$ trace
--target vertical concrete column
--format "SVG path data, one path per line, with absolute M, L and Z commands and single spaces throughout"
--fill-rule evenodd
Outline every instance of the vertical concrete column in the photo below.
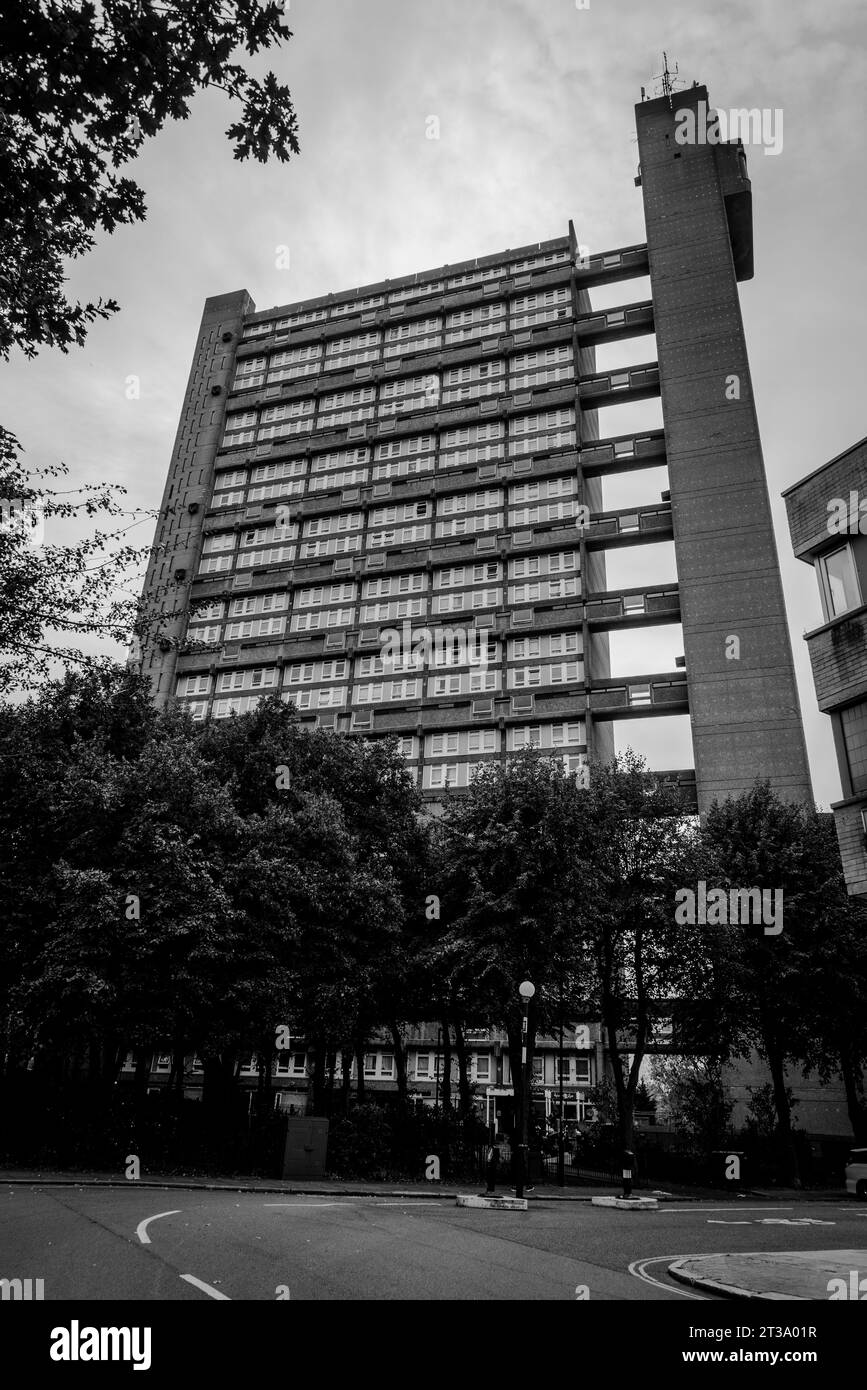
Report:
M 133 659 L 150 679 L 155 703 L 161 707 L 174 695 L 177 649 L 185 634 L 191 584 L 200 558 L 205 510 L 212 490 L 215 458 L 223 434 L 227 396 L 233 375 L 236 351 L 245 317 L 256 309 L 248 293 L 244 290 L 206 299 L 157 524 L 154 545 L 143 590 L 142 611 L 152 624 Z
M 698 87 L 637 105 L 636 120 L 661 385 L 699 808 L 749 788 L 757 777 L 767 777 L 786 799 L 810 801 L 812 795 L 774 534 L 736 281 L 752 276 L 751 195 L 743 152 L 737 144 L 707 144 L 706 88 Z M 677 136 L 695 130 L 695 141 L 681 143 Z M 690 107 L 690 126 L 677 112 Z

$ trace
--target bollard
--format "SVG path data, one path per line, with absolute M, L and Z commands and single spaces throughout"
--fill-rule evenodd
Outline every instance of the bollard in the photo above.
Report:
M 633 1176 L 635 1161 L 635 1155 L 633 1151 L 624 1149 L 622 1174 L 623 1178 L 623 1197 L 626 1199 L 631 1198 L 632 1194 Z
M 487 1154 L 486 1174 L 487 1184 L 486 1193 L 490 1194 L 494 1193 L 500 1158 L 500 1154 L 499 1149 L 496 1144 L 491 1144 L 488 1149 Z

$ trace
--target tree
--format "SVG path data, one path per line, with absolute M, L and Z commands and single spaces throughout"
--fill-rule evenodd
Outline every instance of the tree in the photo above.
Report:
M 594 768 L 584 798 L 582 854 L 593 884 L 594 911 L 582 924 L 583 971 L 589 1000 L 602 1019 L 617 1101 L 621 1144 L 627 1150 L 634 1149 L 634 1110 L 642 1065 L 661 1022 L 671 1016 L 674 1001 L 687 999 L 693 1007 L 707 995 L 711 978 L 710 961 L 703 933 L 695 924 L 679 925 L 675 919 L 675 891 L 690 880 L 700 853 L 695 827 L 684 810 L 677 789 L 649 774 L 642 759 L 629 750 L 606 767 Z
M 653 1063 L 653 1081 L 660 1093 L 660 1109 L 677 1131 L 691 1138 L 697 1158 L 706 1159 L 710 1152 L 726 1143 L 734 1103 L 724 1078 L 724 1063 L 717 1057 L 692 1056 L 688 1057 L 656 1057 Z
M 807 1075 L 814 1069 L 825 1084 L 838 1072 L 844 1084 L 849 1118 L 856 1143 L 867 1144 L 867 1100 L 865 1096 L 864 1077 L 867 1063 L 867 926 L 862 905 L 847 897 L 842 872 L 832 889 L 836 897 L 832 931 L 822 930 L 823 924 L 817 924 L 811 947 L 811 989 L 804 1004 L 810 1028 L 805 1040 L 803 1061 Z
M 236 159 L 285 160 L 298 153 L 297 120 L 288 89 L 269 72 L 258 80 L 235 57 L 238 49 L 252 56 L 291 37 L 279 5 L 249 0 L 166 0 L 83 0 L 17 0 L 0 4 L 3 30 L 0 69 L 4 108 L 0 114 L 0 359 L 8 360 L 15 348 L 32 358 L 41 347 L 82 346 L 92 321 L 115 314 L 120 306 L 112 299 L 71 303 L 65 295 L 66 264 L 93 249 L 97 234 L 146 218 L 144 193 L 135 181 L 118 173 L 167 122 L 187 118 L 195 92 L 216 86 L 241 108 L 226 133 Z M 0 690 L 34 686 L 50 668 L 51 658 L 107 670 L 109 661 L 90 655 L 81 644 L 86 635 L 128 644 L 135 626 L 137 594 L 122 592 L 148 548 L 131 546 L 126 536 L 149 512 L 122 510 L 123 489 L 89 484 L 74 493 L 63 493 L 28 475 L 15 437 L 0 429 Z M 45 520 L 126 516 L 125 526 L 68 545 L 57 539 L 44 546 L 39 533 Z M 60 463 L 46 473 L 55 479 L 66 471 Z
M 762 925 L 733 924 L 715 929 L 726 939 L 726 952 L 720 963 L 721 987 L 716 995 L 721 1027 L 741 1055 L 755 1047 L 768 1065 L 776 1110 L 779 1162 L 784 1181 L 801 1185 L 786 1072 L 787 1063 L 813 1060 L 827 1066 L 830 1039 L 834 1036 L 835 993 L 838 987 L 850 1018 L 858 1011 L 857 998 L 863 998 L 863 972 L 852 988 L 833 965 L 841 923 L 846 937 L 852 928 L 832 819 L 811 807 L 783 801 L 767 782 L 759 782 L 746 793 L 711 807 L 706 817 L 703 840 L 716 866 L 715 882 L 727 890 L 753 888 L 782 895 L 781 931 L 766 933 Z M 854 1025 L 852 1036 L 857 1048 L 864 1048 L 863 1030 Z M 859 952 L 857 970 L 864 972 L 864 952 Z M 817 961 L 821 959 L 824 968 L 817 974 Z
M 644 1080 L 640 1080 L 635 1092 L 635 1105 L 638 1110 L 655 1113 L 657 1105 L 657 1101 Z
M 187 119 L 195 92 L 217 86 L 242 107 L 240 117 L 226 130 L 236 159 L 285 160 L 298 153 L 297 120 L 288 89 L 269 72 L 259 81 L 232 57 L 239 48 L 252 56 L 292 36 L 282 23 L 281 6 L 250 0 L 178 0 L 155 3 L 150 0 L 18 0 L 0 5 L 3 29 L 0 78 L 4 95 L 0 147 L 0 355 L 7 358 L 13 346 L 32 356 L 42 346 L 67 347 L 84 342 L 90 323 L 118 311 L 115 300 L 71 304 L 64 294 L 65 264 L 93 249 L 96 233 L 145 219 L 144 191 L 133 180 L 115 173 L 171 120 Z
M 179 710 L 153 711 L 144 679 L 118 670 L 110 678 L 90 673 L 45 686 L 38 699 L 0 712 L 0 765 L 8 790 L 0 809 L 0 884 L 7 907 L 0 943 L 9 969 L 5 997 L 12 1068 L 53 1066 L 59 1058 L 81 1059 L 93 1084 L 112 1086 L 127 1049 L 171 1050 L 179 1060 L 195 1050 L 204 1062 L 206 1109 L 224 1110 L 232 1101 L 239 1054 L 255 1050 L 270 1059 L 278 1025 L 327 1047 L 358 1026 L 359 1015 L 378 1023 L 376 993 L 404 921 L 399 881 L 418 833 L 416 790 L 395 750 L 301 729 L 293 709 L 274 698 L 249 715 L 200 728 Z
M 31 476 L 20 461 L 18 440 L 0 426 L 0 692 L 36 687 L 56 661 L 110 673 L 112 659 L 87 652 L 82 643 L 93 637 L 127 643 L 137 612 L 137 598 L 122 587 L 128 584 L 130 568 L 145 560 L 150 548 L 130 545 L 124 538 L 153 513 L 141 509 L 127 510 L 123 504 L 125 489 L 115 484 L 86 484 L 68 491 L 46 485 L 46 478 L 62 479 L 68 470 L 61 464 Z M 51 532 L 66 522 L 99 517 L 122 520 L 124 524 L 112 530 L 99 529 L 72 544 L 50 539 Z
M 525 1113 L 524 1078 L 520 1064 L 522 1009 L 517 986 L 527 978 L 537 987 L 528 1012 L 527 1067 L 531 1066 L 536 1032 L 557 1025 L 561 985 L 566 1004 L 575 1007 L 581 986 L 574 969 L 578 924 L 588 921 L 595 913 L 595 888 L 581 856 L 582 790 L 558 761 L 526 751 L 503 764 L 490 763 L 475 776 L 466 797 L 447 799 L 443 816 L 434 828 L 436 860 L 429 887 L 442 900 L 442 921 L 428 923 L 432 933 L 427 960 L 454 1017 L 502 1026 L 507 1033 L 516 1113 Z

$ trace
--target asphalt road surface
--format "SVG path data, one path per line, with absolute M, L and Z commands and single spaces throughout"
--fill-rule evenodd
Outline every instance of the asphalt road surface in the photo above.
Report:
M 670 1280 L 666 1267 L 676 1258 L 716 1252 L 867 1248 L 867 1211 L 857 1203 L 763 1203 L 758 1199 L 662 1204 L 657 1211 L 625 1212 L 578 1203 L 533 1199 L 527 1213 L 464 1209 L 442 1199 L 311 1197 L 133 1187 L 126 1188 L 3 1186 L 0 1195 L 0 1278 L 43 1278 L 45 1300 L 538 1300 L 574 1300 L 585 1287 L 590 1300 L 685 1300 L 711 1297 Z

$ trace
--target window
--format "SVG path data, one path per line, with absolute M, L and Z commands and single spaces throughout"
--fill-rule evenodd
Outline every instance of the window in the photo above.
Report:
M 860 587 L 852 553 L 851 547 L 847 544 L 819 558 L 818 564 L 821 586 L 821 595 L 827 621 L 861 605 Z
M 306 1076 L 306 1054 L 299 1052 L 297 1053 L 278 1053 L 274 1068 L 274 1074 L 280 1076 L 289 1076 L 302 1077 Z
M 483 1054 L 475 1053 L 473 1056 L 472 1073 L 474 1078 L 477 1082 L 489 1082 L 491 1078 L 491 1058 L 489 1054 Z
M 187 696 L 195 694 L 207 694 L 210 689 L 210 675 L 190 675 L 182 677 L 179 681 L 177 692 L 179 696 Z
M 585 1056 L 578 1057 L 563 1057 L 563 1080 L 565 1084 L 589 1085 L 591 1080 L 590 1071 L 590 1058 Z M 560 1082 L 560 1071 L 559 1056 L 555 1060 L 555 1084 Z
M 187 628 L 186 639 L 187 644 L 197 643 L 212 644 L 219 642 L 222 627 L 218 624 L 209 626 L 191 626 Z
M 497 730 L 479 730 L 468 732 L 466 736 L 467 740 L 467 752 L 472 753 L 495 752 L 497 747 Z
M 226 629 L 226 640 L 241 640 L 250 638 L 279 636 L 283 634 L 286 620 L 285 616 L 230 623 Z
M 432 737 L 430 751 L 432 755 L 439 756 L 446 754 L 457 753 L 459 751 L 459 734 L 456 732 L 451 733 L 437 734 Z
M 235 545 L 235 537 L 233 532 L 227 532 L 216 535 L 206 537 L 203 542 L 203 553 L 208 554 L 218 552 L 223 552 L 233 550 Z

